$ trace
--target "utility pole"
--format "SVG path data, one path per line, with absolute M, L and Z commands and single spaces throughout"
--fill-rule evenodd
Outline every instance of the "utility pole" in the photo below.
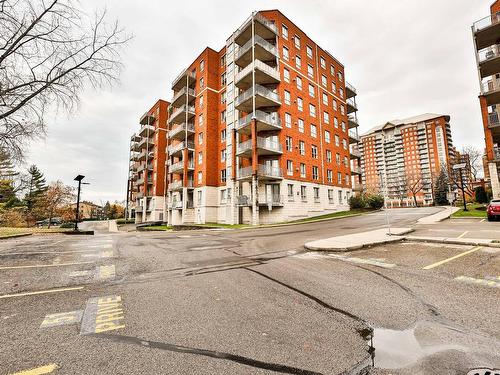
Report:
M 77 203 L 76 209 L 75 222 L 74 230 L 77 231 L 78 229 L 79 214 L 80 200 L 80 196 L 82 180 L 83 180 L 85 176 L 81 175 L 77 175 L 74 180 L 79 182 L 78 183 Z

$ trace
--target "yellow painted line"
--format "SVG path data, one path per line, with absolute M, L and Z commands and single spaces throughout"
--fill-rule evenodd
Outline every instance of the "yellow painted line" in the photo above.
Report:
M 0 270 L 14 269 L 35 268 L 54 267 L 58 267 L 75 265 L 88 264 L 93 263 L 95 262 L 87 261 L 89 262 L 84 262 L 64 263 L 53 264 L 43 265 L 36 265 L 16 266 L 12 266 L 0 267 Z
M 462 238 L 470 231 L 466 231 L 464 232 L 459 236 L 456 238 Z
M 61 292 L 79 290 L 81 290 L 85 287 L 82 286 L 78 287 L 73 287 L 67 288 L 53 289 L 40 291 L 30 292 L 26 292 L 18 293 L 14 294 L 0 295 L 0 299 L 15 297 L 20 297 L 24 296 L 37 295 L 44 294 Z
M 428 270 L 434 268 L 451 261 L 464 256 L 472 253 L 477 251 L 481 249 L 482 247 L 479 246 L 472 249 L 452 257 L 435 263 L 422 268 L 425 270 Z
M 48 365 L 32 369 L 19 372 L 10 375 L 39 375 L 52 373 L 57 367 L 57 365 L 55 364 L 50 364 Z

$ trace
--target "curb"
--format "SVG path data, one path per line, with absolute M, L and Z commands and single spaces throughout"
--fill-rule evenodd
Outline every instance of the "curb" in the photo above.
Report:
M 0 236 L 0 240 L 5 240 L 15 238 L 24 237 L 33 235 L 33 233 L 23 233 L 19 234 L 16 234 L 4 236 Z
M 490 242 L 485 242 L 490 240 L 479 239 L 473 240 L 474 239 L 468 240 L 467 239 L 463 240 L 458 239 L 456 240 L 452 239 L 448 239 L 428 237 L 413 237 L 403 237 L 403 241 L 419 242 L 438 243 L 459 245 L 482 246 L 500 248 L 500 243 Z
M 314 251 L 335 252 L 348 252 L 358 250 L 360 250 L 367 247 L 381 245 L 400 241 L 404 240 L 404 237 L 397 236 L 399 237 L 397 238 L 391 239 L 369 244 L 355 245 L 347 247 L 339 248 L 340 247 L 333 248 L 319 247 L 303 245 L 308 250 Z
M 70 235 L 94 235 L 94 231 L 93 230 L 90 230 L 86 231 L 73 231 L 61 232 L 61 234 Z

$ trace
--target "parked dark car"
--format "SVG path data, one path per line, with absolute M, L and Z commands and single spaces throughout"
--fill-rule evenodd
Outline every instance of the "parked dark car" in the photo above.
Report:
M 495 219 L 499 219 L 500 217 L 500 199 L 492 199 L 487 208 L 487 211 L 488 221 L 491 221 Z

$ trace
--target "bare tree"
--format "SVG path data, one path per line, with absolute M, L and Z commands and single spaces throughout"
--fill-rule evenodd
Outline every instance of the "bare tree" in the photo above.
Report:
M 78 8 L 72 0 L 0 0 L 0 148 L 7 151 L 14 157 L 21 158 L 27 141 L 43 136 L 45 132 L 44 116 L 49 109 L 61 107 L 68 112 L 75 109 L 78 103 L 79 95 L 86 84 L 99 88 L 116 83 L 121 68 L 120 57 L 121 48 L 130 38 L 116 22 L 110 24 L 106 22 L 106 11 L 98 12 L 93 16 L 88 15 Z
M 423 184 L 422 174 L 416 171 L 408 171 L 406 175 L 406 189 L 408 194 L 411 194 L 414 200 L 415 206 L 418 207 L 418 202 L 416 197 L 419 192 L 423 190 L 424 185 Z
M 64 185 L 61 181 L 57 181 L 50 184 L 50 185 L 37 201 L 35 210 L 36 210 L 39 216 L 46 217 L 49 223 L 48 226 L 50 229 L 51 222 L 55 215 L 68 206 L 75 197 L 74 191 L 73 187 Z
M 470 168 L 470 172 L 474 181 L 477 181 L 481 171 L 483 167 L 483 161 L 482 163 L 483 156 L 483 152 L 473 146 L 464 146 L 461 151 L 459 155 L 466 155 L 466 159 L 468 159 L 467 163 L 469 164 L 468 168 Z

